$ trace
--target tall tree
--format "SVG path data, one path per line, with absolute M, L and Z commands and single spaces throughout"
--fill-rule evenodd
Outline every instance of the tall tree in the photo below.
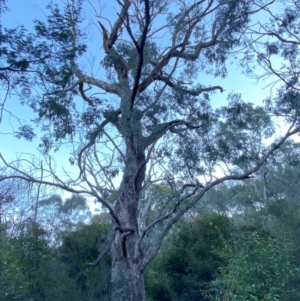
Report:
M 210 104 L 211 93 L 223 92 L 222 86 L 207 86 L 199 81 L 198 75 L 205 72 L 216 76 L 225 77 L 227 73 L 226 62 L 230 52 L 242 43 L 252 15 L 271 5 L 274 1 L 218 0 L 183 1 L 169 0 L 119 0 L 113 3 L 119 6 L 114 21 L 108 20 L 104 10 L 92 6 L 96 15 L 94 21 L 87 24 L 83 14 L 84 0 L 69 0 L 62 11 L 59 6 L 52 4 L 48 6 L 50 12 L 46 21 L 36 21 L 34 41 L 41 47 L 26 49 L 29 56 L 36 58 L 30 83 L 39 86 L 34 91 L 26 81 L 22 86 L 21 101 L 28 103 L 38 115 L 36 122 L 45 133 L 41 145 L 45 158 L 42 164 L 19 158 L 17 165 L 1 156 L 3 169 L 0 177 L 1 181 L 14 178 L 58 187 L 76 194 L 84 194 L 94 198 L 104 206 L 112 216 L 114 226 L 98 258 L 88 265 L 96 266 L 110 249 L 112 256 L 112 300 L 145 300 L 144 278 L 143 274 L 146 267 L 158 252 L 167 233 L 176 222 L 202 198 L 207 191 L 225 181 L 247 179 L 260 168 L 270 155 L 291 136 L 299 132 L 298 107 L 290 106 L 287 113 L 290 123 L 285 134 L 266 148 L 261 139 L 271 137 L 273 133 L 271 117 L 267 110 L 242 101 L 240 95 L 230 94 L 227 106 L 213 109 Z M 73 152 L 70 162 L 78 167 L 78 175 L 73 177 L 67 172 L 61 177 L 55 170 L 51 150 L 56 150 L 66 141 L 73 144 Z M 87 69 L 89 51 L 94 50 L 89 43 L 88 24 L 96 24 L 102 35 L 103 57 L 91 70 Z M 167 187 L 168 195 L 159 197 L 159 203 L 147 193 L 155 182 Z M 19 135 L 31 140 L 34 136 L 31 126 L 20 128 Z M 105 72 L 97 77 L 98 63 Z M 293 101 L 288 94 L 285 102 Z

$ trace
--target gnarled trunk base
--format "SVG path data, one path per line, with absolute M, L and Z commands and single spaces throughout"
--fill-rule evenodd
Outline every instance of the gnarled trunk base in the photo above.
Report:
M 137 267 L 137 265 L 132 262 L 131 258 L 127 257 L 120 256 L 120 254 L 116 254 L 114 249 L 112 256 L 112 301 L 146 301 L 145 293 L 144 276 Z

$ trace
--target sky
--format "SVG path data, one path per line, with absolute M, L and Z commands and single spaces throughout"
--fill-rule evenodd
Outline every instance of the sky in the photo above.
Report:
M 39 157 L 38 147 L 39 143 L 39 139 L 34 139 L 31 143 L 23 139 L 19 140 L 11 134 L 19 127 L 18 118 L 22 121 L 30 120 L 36 117 L 28 107 L 20 105 L 18 98 L 14 95 L 10 95 L 5 107 L 7 111 L 4 115 L 3 121 L 0 125 L 0 152 L 8 159 L 12 159 L 23 153 L 33 154 Z M 215 94 L 212 98 L 212 105 L 217 107 L 220 103 L 225 104 L 227 95 L 231 92 L 241 93 L 244 101 L 259 104 L 270 94 L 269 89 L 263 89 L 266 83 L 257 83 L 255 80 L 243 75 L 241 70 L 236 66 L 235 61 L 227 66 L 229 70 L 228 75 L 225 79 L 217 78 L 203 74 L 199 76 L 199 81 L 204 84 L 211 85 L 220 85 L 224 87 L 225 92 Z M 49 0 L 8 0 L 8 4 L 10 11 L 6 12 L 2 17 L 2 22 L 5 27 L 12 27 L 23 24 L 28 29 L 33 27 L 32 19 L 44 19 L 45 7 Z M 63 167 L 72 172 L 71 168 L 68 161 L 70 148 L 64 148 L 59 151 L 59 156 L 56 157 L 57 163 L 57 169 L 59 170 Z M 116 11 L 118 11 L 118 6 L 115 1 L 110 1 L 111 6 L 106 8 L 105 13 L 107 18 L 116 18 Z M 4 99 L 3 89 L 0 93 L 0 103 Z M 93 38 L 97 42 L 98 36 L 96 32 Z M 95 43 L 95 47 L 99 48 L 100 44 Z M 56 2 L 60 3 L 64 1 L 57 0 Z M 11 111 L 14 115 L 7 113 Z M 88 13 L 93 13 L 91 9 Z M 97 4 L 97 1 L 92 2 Z

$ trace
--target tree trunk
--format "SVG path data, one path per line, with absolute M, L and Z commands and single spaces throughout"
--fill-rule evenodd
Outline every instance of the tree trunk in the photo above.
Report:
M 122 202 L 122 207 L 121 212 L 117 215 L 122 218 L 120 219 L 121 225 L 126 225 L 119 227 L 116 224 L 116 233 L 112 248 L 112 301 L 146 301 L 145 296 L 144 275 L 140 268 L 140 264 L 142 259 L 142 253 L 140 248 L 136 249 L 136 244 L 139 238 L 139 234 L 137 222 L 137 214 L 136 205 L 133 203 L 128 201 L 126 202 Z
M 144 277 L 143 272 L 139 266 L 143 258 L 143 253 L 137 243 L 140 238 L 138 220 L 138 211 L 139 195 L 141 191 L 142 183 L 145 177 L 145 159 L 144 150 L 133 153 L 127 153 L 128 162 L 125 167 L 123 178 L 118 193 L 118 199 L 115 207 L 115 211 L 119 220 L 119 225 L 115 222 L 116 233 L 112 247 L 112 301 L 142 301 L 146 300 L 145 294 Z
M 134 263 L 132 259 L 128 255 L 125 257 L 119 253 L 117 247 L 116 249 L 114 245 L 114 249 L 112 253 L 112 301 L 145 301 L 146 299 L 145 294 L 144 277 L 143 273 L 139 271 L 138 263 Z M 119 238 L 114 242 L 120 246 L 122 242 Z

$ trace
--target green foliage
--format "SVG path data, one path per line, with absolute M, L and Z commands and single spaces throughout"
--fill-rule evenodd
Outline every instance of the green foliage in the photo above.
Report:
M 213 293 L 207 295 L 208 300 L 230 300 L 247 301 L 251 300 L 256 301 L 280 301 L 299 300 L 300 294 L 299 288 L 297 288 L 300 272 L 299 266 L 296 265 L 293 246 L 289 243 L 284 243 L 266 233 L 262 235 L 255 231 L 251 233 L 244 231 L 238 235 L 233 247 L 227 247 L 217 254 L 224 257 L 228 264 L 226 267 L 220 268 L 221 276 L 209 285 L 209 291 Z
M 15 244 L 13 239 L 5 236 L 5 231 L 4 227 L 0 224 L 0 292 L 1 290 L 0 299 L 2 301 L 22 300 L 31 301 L 26 297 L 28 296 L 29 288 L 30 283 L 23 273 L 24 265 L 21 259 L 18 255 L 18 248 Z
M 145 284 L 146 288 L 147 300 L 152 301 L 173 301 L 172 297 L 173 295 L 172 290 L 170 286 L 170 279 L 168 273 L 164 269 L 164 264 L 165 254 L 166 253 L 162 252 L 157 255 L 151 263 L 145 274 Z
M 18 131 L 15 134 L 15 136 L 19 139 L 23 137 L 25 139 L 29 141 L 32 141 L 36 136 L 33 129 L 30 125 L 22 125 L 24 126 L 19 127 Z
M 66 199 L 64 203 L 58 208 L 58 212 L 68 213 L 72 213 L 72 212 L 74 209 L 81 210 L 87 209 L 86 200 L 85 198 L 77 195 L 72 195 L 71 198 Z
M 91 215 L 90 208 L 88 207 L 86 198 L 75 194 L 68 198 L 63 201 L 60 195 L 52 195 L 45 199 L 40 200 L 39 203 L 38 218 L 45 228 L 50 227 L 54 230 L 52 237 L 58 240 L 57 235 L 59 231 L 70 230 L 75 230 L 78 224 L 87 222 L 91 219 Z
M 29 296 L 36 301 L 40 301 L 44 300 L 51 295 L 51 289 L 53 289 L 53 280 L 51 276 L 51 271 L 52 259 L 52 255 L 50 249 L 47 244 L 46 235 L 47 233 L 36 224 L 28 224 L 28 226 L 24 229 L 19 237 L 16 242 L 19 251 L 19 255 L 24 267 L 23 273 L 25 277 L 30 284 L 29 287 Z
M 3 236 L 0 243 L 1 260 L 0 281 L 1 291 L 0 300 L 15 300 L 38 301 L 51 300 L 54 288 L 57 289 L 58 286 L 56 282 L 60 277 L 53 278 L 59 271 L 54 269 L 58 267 L 54 262 L 54 258 L 52 253 L 46 242 L 45 237 L 46 232 L 36 225 L 28 222 L 23 229 L 20 236 L 14 239 Z
M 267 138 L 271 137 L 274 131 L 270 116 L 262 107 L 258 107 L 251 103 L 244 103 L 241 98 L 241 95 L 231 94 L 229 97 L 229 102 L 227 106 L 216 111 L 221 117 L 217 131 L 214 145 L 210 147 L 209 151 L 214 152 L 216 157 L 222 158 L 228 162 L 232 162 L 233 164 L 242 168 L 246 168 L 251 161 L 258 158 L 256 158 L 258 151 L 262 146 L 261 137 Z
M 100 224 L 96 222 L 89 225 L 81 225 L 78 230 L 71 232 L 65 232 L 63 235 L 63 241 L 61 246 L 58 251 L 60 260 L 65 264 L 68 275 L 74 281 L 73 284 L 72 290 L 76 291 L 77 296 L 75 300 L 109 300 L 110 294 L 110 273 L 111 267 L 110 256 L 107 255 L 101 262 L 99 266 L 93 268 L 86 266 L 87 263 L 95 260 L 99 255 L 101 251 L 101 245 L 103 244 L 109 229 L 109 224 L 105 223 Z
M 38 225 L 26 224 L 19 237 L 13 239 L 5 236 L 5 230 L 1 231 L 0 244 L 0 253 L 1 257 L 0 266 L 0 301 L 11 301 L 16 300 L 33 301 L 57 301 L 72 300 L 76 301 L 89 300 L 109 300 L 110 296 L 110 258 L 108 255 L 98 267 L 94 268 L 87 267 L 86 263 L 93 261 L 98 257 L 103 242 L 109 228 L 106 217 L 101 215 L 90 225 L 81 225 L 77 232 L 64 232 L 62 245 L 58 248 L 53 248 L 48 245 L 46 238 L 49 233 L 42 229 Z
M 0 82 L 2 87 L 11 88 L 15 88 L 19 85 L 25 87 L 29 84 L 29 80 L 26 75 L 26 71 L 28 71 L 29 63 L 30 62 L 34 61 L 34 57 L 31 52 L 34 43 L 33 41 L 33 37 L 27 34 L 27 32 L 24 27 L 20 26 L 13 29 L 11 29 L 4 27 L 1 28 L 0 37 Z
M 201 290 L 218 275 L 218 268 L 224 264 L 223 258 L 214 251 L 219 250 L 225 246 L 230 234 L 230 220 L 226 215 L 212 214 L 197 217 L 195 221 L 191 221 L 183 222 L 175 233 L 170 234 L 167 242 L 161 253 L 150 266 L 147 276 L 148 282 L 147 292 L 152 300 L 161 300 L 162 296 L 166 300 L 203 300 L 204 297 Z

